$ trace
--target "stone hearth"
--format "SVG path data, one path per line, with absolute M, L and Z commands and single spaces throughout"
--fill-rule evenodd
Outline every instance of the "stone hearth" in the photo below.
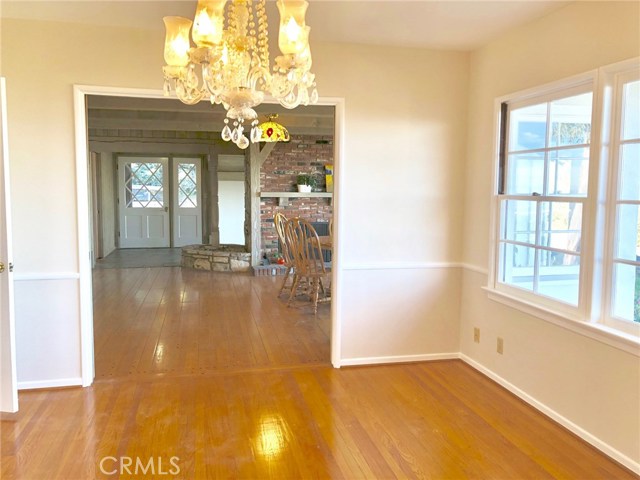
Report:
M 217 246 L 209 245 L 190 245 L 182 247 L 181 266 L 184 267 L 219 272 L 246 272 L 251 270 L 251 254 L 247 252 L 245 246 L 241 245 L 221 245 Z

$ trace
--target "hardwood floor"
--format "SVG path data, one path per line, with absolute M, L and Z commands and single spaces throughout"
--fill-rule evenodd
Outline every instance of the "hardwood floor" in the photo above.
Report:
M 467 478 L 531 479 L 554 478 L 579 479 L 628 479 L 636 477 L 460 361 L 354 368 L 337 370 L 319 365 L 238 373 L 225 373 L 140 379 L 125 378 L 97 381 L 92 388 L 24 392 L 20 394 L 21 410 L 17 415 L 2 415 L 2 479 L 176 478 L 195 479 L 231 478 L 282 479 L 321 478 L 353 479 L 420 478 L 452 479 Z M 148 475 L 104 475 L 99 468 L 110 474 L 132 459 L 131 474 L 138 458 L 145 466 L 153 458 L 156 476 Z M 158 475 L 159 463 L 167 474 L 174 464 L 180 469 L 178 475 Z
M 214 274 L 172 268 L 108 270 L 97 271 L 94 292 L 96 307 L 96 361 L 98 377 L 91 388 L 20 391 L 20 412 L 0 416 L 1 479 L 183 478 L 188 479 L 243 478 L 303 479 L 312 478 L 361 479 L 413 478 L 450 479 L 474 478 L 521 479 L 625 479 L 638 478 L 461 361 L 452 361 L 337 369 L 329 367 L 328 306 L 322 306 L 317 319 L 308 308 L 288 309 L 276 296 L 278 278 Z
M 282 277 L 255 277 L 248 275 L 217 273 L 168 267 L 163 268 L 108 269 L 94 271 L 94 326 L 96 379 L 133 375 L 166 374 L 200 374 L 223 371 L 330 363 L 330 305 L 322 305 L 315 317 L 310 306 L 288 309 L 283 297 L 275 297 Z

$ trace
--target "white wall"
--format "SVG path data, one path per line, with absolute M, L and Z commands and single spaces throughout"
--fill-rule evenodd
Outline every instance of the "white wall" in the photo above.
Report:
M 461 352 L 580 428 L 596 442 L 601 442 L 632 462 L 640 462 L 640 362 L 637 356 L 557 326 L 488 299 L 481 287 L 487 284 L 487 276 L 482 272 L 488 268 L 490 199 L 492 195 L 494 98 L 576 74 L 640 54 L 638 2 L 576 2 L 497 39 L 471 56 L 469 110 L 469 130 L 465 188 L 464 261 L 476 267 L 475 271 L 465 270 L 462 288 L 462 306 L 460 330 Z M 496 351 L 496 336 L 504 338 L 504 355 L 497 355 Z M 473 329 L 477 325 L 481 330 L 481 344 L 473 343 Z
M 355 363 L 426 356 L 440 355 L 458 351 L 458 270 L 450 266 L 461 259 L 462 169 L 465 152 L 468 57 L 466 53 L 342 45 L 329 45 L 314 51 L 314 63 L 333 66 L 318 73 L 318 83 L 323 95 L 346 97 L 344 157 L 336 169 L 336 187 L 346 195 L 336 202 L 339 221 L 337 232 L 342 248 L 339 254 L 344 271 L 339 295 L 342 321 L 342 363 Z
M 230 244 L 245 245 L 244 227 L 245 215 L 245 180 L 235 181 L 228 181 L 218 181 L 219 231 L 221 244 Z

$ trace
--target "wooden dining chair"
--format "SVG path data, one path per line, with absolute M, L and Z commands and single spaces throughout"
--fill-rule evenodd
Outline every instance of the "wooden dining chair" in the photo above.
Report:
M 293 261 L 291 257 L 290 247 L 287 239 L 285 235 L 285 226 L 288 220 L 285 215 L 280 212 L 276 212 L 274 216 L 274 224 L 280 244 L 284 261 L 284 265 L 286 268 L 285 274 L 278 295 L 279 297 L 286 288 L 290 288 L 293 284 L 293 278 L 295 277 L 295 273 L 292 275 L 293 267 Z M 292 280 L 291 285 L 287 286 L 287 281 L 291 275 Z
M 306 220 L 292 217 L 285 225 L 285 236 L 289 239 L 291 256 L 295 273 L 288 302 L 290 306 L 300 284 L 306 285 L 306 291 L 312 302 L 315 314 L 317 313 L 318 303 L 331 300 L 329 289 L 324 287 L 329 284 L 329 278 L 330 272 L 326 269 L 319 238 L 313 226 Z M 319 299 L 322 292 L 323 298 Z

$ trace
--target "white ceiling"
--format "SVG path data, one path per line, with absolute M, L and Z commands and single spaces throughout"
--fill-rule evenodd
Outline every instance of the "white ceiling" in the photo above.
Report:
M 472 50 L 485 44 L 502 32 L 541 17 L 569 3 L 564 1 L 526 0 L 485 1 L 481 0 L 419 0 L 413 1 L 371 0 L 367 1 L 337 0 L 311 0 L 307 16 L 307 24 L 312 27 L 311 41 L 367 44 L 459 50 Z M 0 15 L 4 18 L 16 18 L 155 29 L 163 29 L 162 16 L 177 15 L 192 18 L 197 0 L 123 1 L 100 1 L 88 0 L 62 1 L 0 0 Z M 269 0 L 268 10 L 272 32 L 277 18 L 275 3 Z

